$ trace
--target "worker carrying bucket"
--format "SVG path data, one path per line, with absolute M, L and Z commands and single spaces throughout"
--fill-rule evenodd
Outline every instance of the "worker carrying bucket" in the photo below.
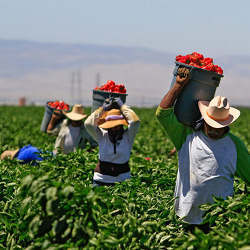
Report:
M 176 215 L 183 221 L 183 226 L 192 229 L 196 227 L 206 232 L 209 232 L 209 224 L 203 222 L 203 218 L 205 211 L 201 209 L 201 205 L 214 202 L 214 197 L 218 197 L 224 199 L 233 195 L 234 191 L 234 175 L 241 177 L 248 184 L 250 184 L 250 157 L 247 148 L 241 140 L 230 132 L 230 125 L 236 121 L 240 115 L 240 110 L 231 107 L 228 99 L 223 96 L 217 96 L 212 98 L 212 100 L 207 100 L 214 93 L 211 89 L 210 95 L 204 100 L 199 97 L 199 91 L 193 87 L 190 88 L 198 93 L 199 100 L 196 105 L 201 114 L 201 118 L 194 128 L 185 125 L 179 121 L 173 107 L 177 98 L 184 94 L 183 102 L 179 103 L 180 107 L 179 111 L 183 108 L 184 112 L 193 112 L 193 110 L 187 110 L 191 107 L 185 107 L 190 104 L 185 92 L 192 83 L 192 77 L 189 76 L 191 70 L 186 67 L 178 68 L 176 79 L 172 87 L 165 95 L 162 99 L 156 111 L 156 116 L 162 126 L 178 152 L 178 170 L 175 189 L 175 204 L 174 204 Z M 200 85 L 209 85 L 205 78 L 205 83 Z M 199 79 L 202 77 L 202 73 L 198 73 Z M 178 113 L 181 119 L 183 113 Z M 193 82 L 198 85 L 200 81 Z
M 48 101 L 45 106 L 45 109 L 43 118 L 40 129 L 43 132 L 47 132 L 51 130 L 57 125 L 62 122 L 65 117 L 62 111 L 68 111 L 70 107 L 64 101 L 60 101 L 56 100 L 57 101 Z M 53 119 L 51 118 L 56 117 Z
M 140 122 L 139 118 L 133 110 L 123 103 L 123 101 L 118 97 L 115 98 L 111 97 L 103 103 L 103 105 L 93 112 L 85 121 L 85 127 L 88 133 L 98 142 L 99 150 L 99 159 L 95 169 L 94 168 L 93 184 L 94 186 L 107 185 L 113 185 L 124 181 L 130 178 L 130 168 L 129 161 L 134 140 L 139 128 Z

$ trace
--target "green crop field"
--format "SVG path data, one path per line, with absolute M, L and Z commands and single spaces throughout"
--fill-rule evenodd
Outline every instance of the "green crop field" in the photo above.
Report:
M 249 187 L 241 180 L 235 177 L 235 196 L 224 201 L 216 199 L 214 204 L 202 206 L 207 212 L 204 220 L 211 225 L 211 230 L 207 235 L 198 229 L 191 233 L 184 228 L 183 224 L 175 215 L 173 210 L 175 181 L 177 170 L 177 154 L 171 157 L 167 154 L 174 147 L 159 125 L 154 115 L 156 109 L 135 109 L 141 120 L 141 127 L 134 144 L 130 161 L 132 177 L 129 181 L 110 187 L 102 187 L 92 188 L 92 182 L 93 170 L 98 160 L 98 149 L 90 153 L 83 149 L 65 156 L 60 154 L 56 157 L 48 159 L 35 166 L 26 165 L 10 160 L 0 161 L 0 249 L 171 249 L 250 249 L 250 223 L 249 219 L 250 203 Z M 0 153 L 7 149 L 15 149 L 30 144 L 50 152 L 53 148 L 55 138 L 40 132 L 40 126 L 44 110 L 42 107 L 16 107 L 0 106 Z M 232 132 L 242 139 L 250 152 L 250 135 L 249 131 L 250 117 L 250 109 L 241 108 L 241 117 L 231 128 Z

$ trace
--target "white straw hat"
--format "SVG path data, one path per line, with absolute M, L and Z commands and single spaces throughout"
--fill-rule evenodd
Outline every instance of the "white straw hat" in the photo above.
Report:
M 64 112 L 65 116 L 71 120 L 75 121 L 79 121 L 83 119 L 87 116 L 84 112 L 84 109 L 82 105 L 80 104 L 75 104 L 72 109 L 72 111 L 68 113 L 66 112 Z
M 220 128 L 225 127 L 229 125 L 235 121 L 240 115 L 240 111 L 239 110 L 232 107 L 230 107 L 229 103 L 226 97 L 219 96 L 215 96 L 210 102 L 206 101 L 199 101 L 198 104 L 201 114 L 207 124 L 214 128 Z

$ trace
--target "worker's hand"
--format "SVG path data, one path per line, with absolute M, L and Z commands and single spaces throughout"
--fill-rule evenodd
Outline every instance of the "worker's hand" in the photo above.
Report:
M 190 78 L 190 72 L 188 68 L 182 67 L 178 69 L 176 79 L 176 83 L 181 84 L 183 86 L 185 86 L 188 82 Z
M 114 97 L 113 104 L 115 107 L 116 105 L 119 110 L 123 104 L 124 104 L 122 100 L 121 101 L 120 97 L 116 97 L 115 99 Z
M 104 111 L 108 111 L 112 109 L 112 102 L 113 102 L 112 98 L 109 98 L 105 99 L 105 100 L 102 106 Z

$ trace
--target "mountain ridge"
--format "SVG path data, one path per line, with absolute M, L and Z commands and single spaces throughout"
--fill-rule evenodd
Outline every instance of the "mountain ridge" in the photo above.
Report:
M 101 79 L 99 84 L 103 84 L 107 80 L 111 79 L 125 83 L 129 92 L 128 100 L 135 105 L 142 104 L 156 104 L 169 87 L 173 77 L 172 73 L 175 65 L 175 53 L 158 51 L 146 48 L 114 46 L 83 44 L 46 43 L 40 42 L 21 40 L 10 40 L 0 39 L 0 100 L 14 100 L 21 96 L 25 96 L 31 101 L 40 100 L 44 101 L 50 98 L 64 99 L 69 101 L 74 102 L 70 88 L 72 84 L 72 72 L 79 71 L 82 75 L 83 92 L 82 94 L 83 102 L 87 103 L 91 102 L 91 91 L 96 83 L 96 74 L 101 73 Z M 224 56 L 214 57 L 215 64 L 220 65 L 224 71 L 224 77 L 217 91 L 223 95 L 230 97 L 233 103 L 241 105 L 249 105 L 249 96 L 250 90 L 248 81 L 250 73 L 249 69 L 250 65 L 250 56 L 242 55 L 235 56 L 225 55 Z

